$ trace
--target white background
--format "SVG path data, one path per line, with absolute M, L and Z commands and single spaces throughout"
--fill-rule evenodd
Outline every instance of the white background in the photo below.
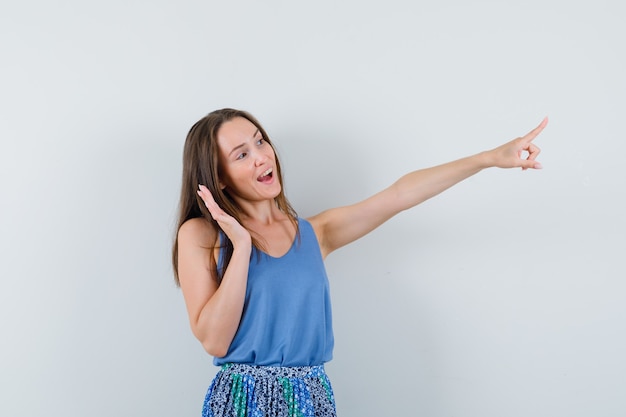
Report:
M 301 216 L 309 216 L 325 208 L 355 202 L 387 186 L 404 173 L 485 150 L 527 132 L 548 115 L 551 122 L 536 142 L 542 149 L 543 171 L 487 170 L 413 210 L 403 213 L 365 238 L 329 257 L 336 335 L 335 359 L 327 365 L 341 416 L 626 416 L 626 312 L 624 131 L 626 80 L 624 5 L 618 1 L 268 1 L 38 1 L 4 2 L 0 8 L 0 242 L 1 270 L 0 416 L 199 416 L 204 394 L 216 370 L 189 329 L 182 295 L 172 281 L 170 251 L 180 184 L 183 141 L 192 124 L 211 110 L 228 106 L 248 110 L 260 119 L 277 145 L 284 166 L 287 194 Z

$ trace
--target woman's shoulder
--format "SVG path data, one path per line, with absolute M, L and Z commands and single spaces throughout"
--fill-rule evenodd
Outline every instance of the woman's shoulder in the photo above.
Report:
M 195 243 L 204 246 L 214 245 L 218 238 L 218 232 L 216 226 L 212 223 L 201 217 L 186 220 L 180 227 L 177 234 L 179 241 L 183 240 L 189 243 Z
M 303 218 L 300 218 L 301 223 L 303 221 L 309 225 L 316 233 L 320 233 L 327 221 L 327 216 L 326 218 L 327 211 Z

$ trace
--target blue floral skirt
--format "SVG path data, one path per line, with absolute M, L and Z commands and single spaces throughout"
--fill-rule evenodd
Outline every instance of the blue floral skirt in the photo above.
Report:
M 337 417 L 333 392 L 323 366 L 288 367 L 256 366 L 241 364 L 226 364 L 218 372 L 209 388 L 204 402 L 203 417 Z

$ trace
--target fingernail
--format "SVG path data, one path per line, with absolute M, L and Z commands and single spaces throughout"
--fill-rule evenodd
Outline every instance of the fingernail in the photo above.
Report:
M 542 169 L 542 164 L 538 162 L 536 162 L 534 168 L 537 169 Z

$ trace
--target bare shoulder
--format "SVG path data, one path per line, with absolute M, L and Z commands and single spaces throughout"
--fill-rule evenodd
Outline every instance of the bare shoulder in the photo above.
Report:
M 333 250 L 329 250 L 327 243 L 327 233 L 329 221 L 332 219 L 332 210 L 327 210 L 313 216 L 307 217 L 306 219 L 311 225 L 318 241 L 323 259 Z
M 219 237 L 215 226 L 203 218 L 193 218 L 184 222 L 178 230 L 178 238 L 179 244 L 190 244 L 204 247 L 213 246 Z
M 325 222 L 324 217 L 324 213 L 319 213 L 319 214 L 312 216 L 306 218 L 306 219 L 311 225 L 319 239 L 321 233 L 323 229 L 323 226 Z
M 351 205 L 332 208 L 324 211 L 308 219 L 314 228 L 324 257 L 336 250 L 362 237 L 380 225 L 394 214 L 395 210 L 391 204 L 387 204 L 389 188 L 364 200 Z
M 312 226 L 319 238 L 323 235 L 325 231 L 335 223 L 341 221 L 341 217 L 343 212 L 350 208 L 348 207 L 340 207 L 328 209 L 307 218 L 306 219 Z
M 215 280 L 214 264 L 211 260 L 212 252 L 216 261 L 219 251 L 217 248 L 219 238 L 216 226 L 209 222 L 203 218 L 193 218 L 183 223 L 179 229 L 177 234 L 178 246 L 178 274 L 182 289 L 186 297 L 191 294 L 198 291 L 202 288 L 206 291 L 211 282 Z

